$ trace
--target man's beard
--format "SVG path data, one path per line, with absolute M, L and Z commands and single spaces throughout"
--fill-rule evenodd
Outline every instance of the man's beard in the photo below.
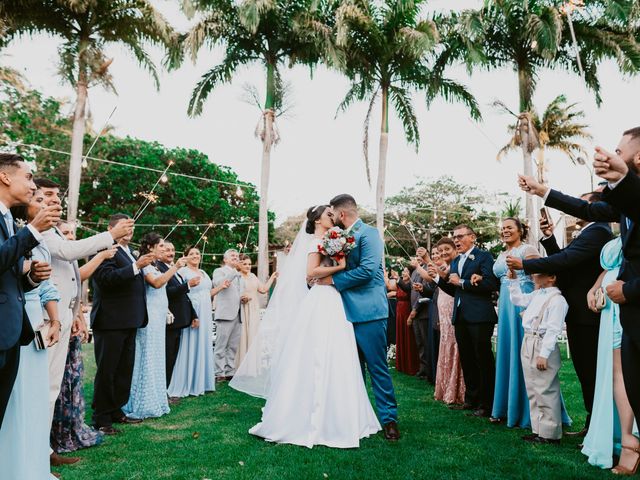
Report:
M 334 224 L 340 228 L 344 230 L 346 227 L 344 223 L 340 220 L 338 219 L 334 219 Z

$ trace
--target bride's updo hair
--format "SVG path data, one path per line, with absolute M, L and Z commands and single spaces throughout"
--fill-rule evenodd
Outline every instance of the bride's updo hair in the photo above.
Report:
M 309 208 L 306 216 L 307 218 L 306 233 L 311 234 L 315 234 L 315 222 L 321 217 L 324 212 L 328 207 L 328 205 L 320 205 L 314 206 Z

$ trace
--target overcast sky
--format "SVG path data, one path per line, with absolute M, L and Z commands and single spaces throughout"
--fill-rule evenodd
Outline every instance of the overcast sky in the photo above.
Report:
M 112 120 L 116 134 L 157 141 L 169 147 L 194 148 L 206 153 L 214 163 L 231 166 L 242 180 L 258 184 L 260 175 L 261 144 L 253 135 L 261 114 L 257 108 L 242 101 L 244 83 L 252 83 L 264 92 L 264 72 L 259 65 L 239 70 L 232 84 L 220 87 L 211 94 L 202 115 L 194 120 L 187 116 L 186 107 L 193 87 L 204 72 L 219 62 L 223 50 L 202 51 L 196 64 L 187 63 L 178 71 L 161 74 L 161 89 L 156 91 L 151 79 L 123 49 L 111 48 L 107 53 L 114 58 L 111 69 L 118 91 L 118 96 L 94 87 L 90 92 L 90 106 L 96 128 L 100 128 L 116 104 L 118 109 Z M 348 112 L 335 117 L 336 107 L 348 89 L 348 82 L 337 73 L 319 67 L 311 79 L 308 69 L 297 67 L 283 71 L 284 78 L 292 84 L 294 105 L 289 117 L 279 120 L 281 142 L 273 152 L 269 204 L 279 221 L 308 207 L 326 201 L 337 193 L 350 192 L 364 205 L 374 206 L 375 184 L 373 189 L 367 185 L 361 148 L 362 125 L 367 105 L 354 105 Z M 513 120 L 488 105 L 497 98 L 517 110 L 517 78 L 513 71 L 476 72 L 470 78 L 462 68 L 452 68 L 448 75 L 465 83 L 476 96 L 484 114 L 483 123 L 473 124 L 463 106 L 438 101 L 427 111 L 422 94 L 414 95 L 420 125 L 421 145 L 418 154 L 405 143 L 401 124 L 395 116 L 391 117 L 387 183 L 387 196 L 413 184 L 418 177 L 431 178 L 449 174 L 461 182 L 481 185 L 487 189 L 519 195 L 515 179 L 522 166 L 521 154 L 515 152 L 500 163 L 495 160 L 497 149 L 508 141 L 507 126 Z M 614 148 L 623 130 L 640 125 L 640 78 L 622 78 L 613 63 L 606 63 L 600 75 L 604 102 L 600 110 L 577 76 L 545 70 L 540 79 L 534 102 L 540 112 L 557 95 L 563 93 L 585 111 L 596 144 Z M 48 36 L 20 39 L 4 50 L 0 61 L 22 71 L 34 87 L 52 96 L 74 99 L 71 87 L 61 83 L 57 74 L 57 40 Z M 555 153 L 548 156 L 550 184 L 574 195 L 589 189 L 589 173 L 584 166 L 572 166 L 567 158 Z M 174 1 L 155 0 L 155 4 L 177 29 L 186 30 L 190 25 Z M 483 0 L 431 0 L 432 9 L 476 7 Z M 372 170 L 376 169 L 380 106 L 375 109 L 370 138 Z M 161 52 L 154 52 L 154 59 L 161 60 Z

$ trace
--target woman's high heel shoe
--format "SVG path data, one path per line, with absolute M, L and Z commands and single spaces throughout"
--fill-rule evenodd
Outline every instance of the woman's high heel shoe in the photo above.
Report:
M 640 446 L 636 447 L 631 447 L 622 445 L 622 448 L 637 453 L 638 457 L 633 468 L 634 469 L 629 469 L 620 465 L 616 466 L 611 471 L 614 475 L 631 476 L 636 474 L 640 465 Z

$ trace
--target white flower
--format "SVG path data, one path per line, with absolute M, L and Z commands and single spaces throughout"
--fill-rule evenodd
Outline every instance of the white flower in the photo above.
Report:
M 468 258 L 473 261 L 475 260 L 475 257 L 472 253 Z

